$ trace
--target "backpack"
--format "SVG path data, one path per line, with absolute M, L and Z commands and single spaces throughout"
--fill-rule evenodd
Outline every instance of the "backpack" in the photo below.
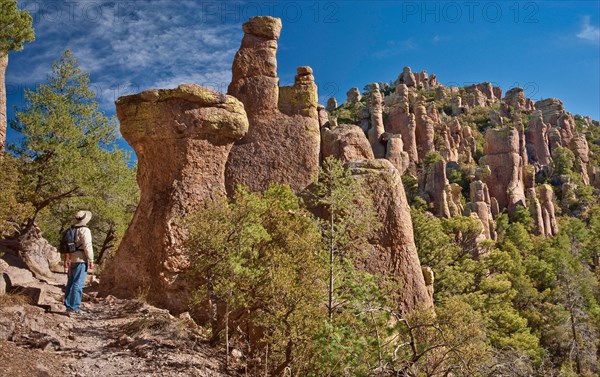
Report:
M 78 250 L 81 250 L 77 246 L 77 229 L 81 227 L 72 226 L 66 230 L 63 234 L 60 245 L 59 250 L 60 254 L 69 254 L 73 253 Z

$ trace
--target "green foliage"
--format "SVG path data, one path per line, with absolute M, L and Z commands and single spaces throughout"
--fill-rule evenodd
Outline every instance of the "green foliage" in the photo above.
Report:
M 524 206 L 518 205 L 515 210 L 513 217 L 514 222 L 522 224 L 528 235 L 533 229 L 534 225 L 534 221 L 530 211 L 526 208 Z
M 32 19 L 28 11 L 18 9 L 16 0 L 0 0 L 0 55 L 8 53 L 10 51 L 15 51 L 22 50 L 24 43 L 30 42 L 35 39 L 35 34 L 32 25 Z
M 389 311 L 381 310 L 382 307 L 393 307 L 394 291 L 393 283 L 358 269 L 366 256 L 363 251 L 368 247 L 368 239 L 379 226 L 376 214 L 370 198 L 359 181 L 352 177 L 349 170 L 345 168 L 339 160 L 329 157 L 324 161 L 314 188 L 314 204 L 322 209 L 325 214 L 320 222 L 324 248 L 328 254 L 328 283 L 327 322 L 317 336 L 317 343 L 321 345 L 313 368 L 319 371 L 318 375 L 336 373 L 352 370 L 354 374 L 364 374 L 375 365 L 379 365 L 383 362 L 381 355 L 392 351 L 382 349 L 383 334 L 387 332 L 386 328 L 389 321 Z M 389 287 L 388 294 L 384 296 L 382 287 Z
M 330 112 L 330 117 L 338 120 L 338 124 L 356 124 L 360 121 L 361 117 L 361 113 L 366 107 L 366 97 L 362 97 L 361 101 L 351 102 L 346 102 L 342 104 L 336 109 Z
M 575 157 L 572 151 L 565 147 L 558 147 L 553 150 L 552 154 L 553 162 L 553 175 L 564 175 L 573 176 L 574 174 L 573 169 L 574 165 Z
M 485 107 L 478 106 L 470 109 L 467 113 L 462 114 L 458 116 L 458 118 L 461 124 L 464 125 L 474 126 L 475 129 L 481 133 L 484 133 L 487 129 L 492 128 L 492 124 L 490 120 L 489 113 L 489 108 Z
M 321 247 L 320 233 L 317 224 L 307 210 L 301 207 L 299 200 L 288 186 L 273 185 L 263 194 L 253 194 L 240 187 L 231 202 L 222 199 L 208 204 L 185 221 L 190 231 L 185 246 L 191 258 L 192 270 L 199 282 L 193 304 L 202 306 L 208 303 L 214 306 L 213 331 L 215 337 L 226 327 L 226 336 L 245 343 L 245 349 L 252 357 L 268 357 L 268 364 L 274 375 L 278 375 L 293 362 L 302 365 L 311 345 L 310 340 L 322 317 L 321 304 L 326 294 L 324 257 Z M 261 329 L 262 335 L 259 341 L 248 341 L 248 334 L 240 329 Z M 217 306 L 225 306 L 225 318 L 216 318 Z M 235 319 L 230 318 L 231 313 L 243 313 Z
M 19 185 L 22 179 L 19 169 L 19 160 L 8 154 L 4 154 L 0 158 L 0 182 L 2 182 L 2 190 L 0 190 L 0 238 L 13 235 L 19 228 L 22 222 L 32 214 L 32 210 L 31 206 L 23 202 L 22 197 L 22 192 Z
M 75 211 L 83 208 L 93 210 L 94 218 L 90 224 L 97 244 L 102 252 L 114 248 L 132 218 L 131 208 L 137 204 L 138 190 L 135 181 L 135 170 L 128 167 L 129 154 L 115 148 L 117 124 L 115 118 L 109 118 L 99 111 L 94 92 L 89 87 L 89 75 L 83 72 L 70 51 L 66 51 L 58 62 L 54 63 L 47 83 L 39 85 L 35 91 L 29 90 L 25 92 L 26 105 L 18 111 L 10 126 L 21 135 L 19 142 L 8 147 L 19 160 L 20 186 L 22 201 L 34 208 L 28 219 L 29 226 L 37 221 L 45 232 L 45 236 L 56 244 L 62 231 L 70 222 Z

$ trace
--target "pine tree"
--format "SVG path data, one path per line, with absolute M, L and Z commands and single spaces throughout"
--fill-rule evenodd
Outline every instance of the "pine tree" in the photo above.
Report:
M 25 90 L 26 105 L 17 114 L 9 126 L 21 135 L 18 143 L 8 146 L 20 161 L 19 168 L 22 179 L 19 186 L 22 194 L 22 201 L 29 204 L 33 209 L 28 219 L 25 231 L 36 222 L 44 229 L 47 237 L 56 244 L 63 227 L 69 226 L 74 211 L 86 207 L 96 214 L 93 223 L 94 239 L 101 245 L 110 245 L 123 232 L 131 217 L 131 211 L 126 210 L 137 203 L 137 188 L 134 177 L 134 170 L 128 167 L 129 154 L 115 147 L 117 123 L 115 118 L 110 118 L 100 111 L 94 93 L 89 87 L 90 75 L 82 71 L 72 53 L 67 49 L 59 61 L 55 62 L 46 83 L 38 86 L 35 91 Z
M 18 10 L 16 0 L 0 0 L 0 158 L 2 158 L 6 141 L 6 130 L 7 126 L 6 109 L 6 80 L 5 76 L 8 63 L 8 56 L 9 52 L 22 50 L 24 43 L 34 41 L 35 35 L 32 25 L 32 19 L 27 10 Z

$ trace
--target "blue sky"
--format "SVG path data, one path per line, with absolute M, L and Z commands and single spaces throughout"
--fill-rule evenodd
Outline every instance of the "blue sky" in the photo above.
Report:
M 23 89 L 44 81 L 53 61 L 59 58 L 64 49 L 71 49 L 85 70 L 89 72 L 103 110 L 114 115 L 114 100 L 120 96 L 152 88 L 174 87 L 182 83 L 197 83 L 225 92 L 231 77 L 231 64 L 242 37 L 241 25 L 249 16 L 270 15 L 282 18 L 283 26 L 278 53 L 280 85 L 292 84 L 297 66 L 310 65 L 314 70 L 322 102 L 334 95 L 341 103 L 350 87 L 394 80 L 405 66 L 435 74 L 442 84 L 460 86 L 489 80 L 505 90 L 515 86 L 524 87 L 527 96 L 537 100 L 550 97 L 561 98 L 569 112 L 600 118 L 600 1 L 595 1 L 336 1 L 256 1 L 244 2 L 145 0 L 81 0 L 77 1 L 18 0 L 20 7 L 30 9 L 38 38 L 23 51 L 11 54 L 7 73 L 8 115 L 12 118 L 14 106 L 23 106 Z

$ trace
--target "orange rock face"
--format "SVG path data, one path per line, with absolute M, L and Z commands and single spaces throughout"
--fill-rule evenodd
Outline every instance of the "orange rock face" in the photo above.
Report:
M 344 162 L 355 160 L 373 159 L 374 157 L 372 149 L 362 129 L 357 126 L 343 124 L 331 129 L 324 127 L 322 130 L 322 152 L 323 158 L 333 156 Z
M 232 193 L 237 185 L 243 185 L 254 191 L 266 189 L 271 182 L 287 183 L 296 191 L 300 191 L 310 185 L 318 172 L 319 165 L 320 135 L 317 88 L 310 67 L 300 67 L 293 86 L 279 88 L 277 74 L 277 42 L 281 29 L 281 19 L 266 16 L 251 18 L 243 27 L 245 35 L 233 63 L 233 74 L 228 93 L 243 102 L 248 117 L 249 125 L 248 135 L 234 145 L 226 165 L 226 186 L 228 193 Z
M 177 226 L 177 218 L 185 214 L 205 200 L 225 192 L 224 170 L 228 154 L 234 142 L 244 136 L 249 127 L 243 105 L 235 98 L 195 85 L 183 85 L 174 90 L 151 90 L 135 95 L 120 98 L 117 102 L 117 115 L 121 123 L 121 133 L 135 151 L 138 158 L 137 180 L 141 190 L 140 204 L 113 260 L 103 275 L 101 290 L 106 294 L 112 294 L 124 297 L 133 297 L 142 293 L 147 293 L 149 301 L 177 313 L 188 310 L 187 302 L 189 290 L 181 274 L 189 265 L 179 246 L 184 232 Z
M 412 221 L 408 204 L 400 174 L 396 168 L 387 160 L 383 159 L 372 160 L 354 161 L 347 164 L 355 178 L 365 187 L 365 191 L 371 194 L 377 214 L 382 226 L 370 242 L 373 248 L 369 255 L 367 267 L 370 271 L 397 278 L 401 284 L 402 288 L 399 297 L 399 309 L 404 313 L 409 313 L 417 308 L 433 308 L 433 300 L 427 288 L 418 256 L 414 241 Z
M 489 165 L 491 173 L 485 181 L 488 187 L 490 196 L 496 198 L 500 210 L 507 208 L 510 214 L 514 211 L 517 205 L 526 205 L 522 170 L 523 164 L 522 159 L 519 153 L 520 149 L 520 144 L 518 131 L 514 128 L 504 128 L 500 129 L 490 129 L 485 133 L 485 138 L 483 163 Z

